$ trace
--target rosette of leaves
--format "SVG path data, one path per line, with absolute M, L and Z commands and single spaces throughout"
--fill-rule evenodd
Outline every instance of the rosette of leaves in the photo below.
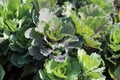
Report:
M 29 43 L 29 41 L 24 37 L 24 33 L 28 27 L 30 27 L 31 24 L 32 26 L 32 19 L 31 19 L 33 14 L 32 11 L 32 7 L 33 7 L 31 3 L 33 1 L 31 0 L 18 0 L 20 1 L 14 0 L 0 0 L 0 19 L 1 17 L 0 24 L 0 34 L 1 32 L 0 41 L 0 47 L 1 53 L 5 56 L 9 56 L 9 60 L 14 64 L 19 67 L 19 65 L 23 65 L 24 64 L 20 64 L 16 61 L 22 61 L 18 58 L 21 58 L 21 60 L 23 56 L 27 55 L 26 52 L 27 54 L 27 50 Z M 15 54 L 16 53 L 18 54 Z
M 56 60 L 57 61 L 63 61 L 66 56 L 68 55 L 69 49 L 74 48 L 79 48 L 81 43 L 80 43 L 78 38 L 75 35 L 75 31 L 73 25 L 72 26 L 71 22 L 63 21 L 59 18 L 55 16 L 53 12 L 52 13 L 49 9 L 45 8 L 42 8 L 44 9 L 41 9 L 39 13 L 40 13 L 39 20 L 37 23 L 37 27 L 28 29 L 25 33 L 26 38 L 28 38 L 32 39 L 31 46 L 28 48 L 29 52 L 30 55 L 33 56 L 34 60 L 35 59 L 39 60 L 44 57 L 43 56 L 52 58 Z
M 59 63 L 59 62 L 54 61 L 56 60 L 46 60 L 44 67 L 46 67 L 42 70 L 39 70 L 38 74 L 40 75 L 36 76 L 37 77 L 36 80 L 41 80 L 39 79 L 46 80 L 105 80 L 105 76 L 101 74 L 104 72 L 102 71 L 106 68 L 104 67 L 99 67 L 101 64 L 102 60 L 100 56 L 95 53 L 93 53 L 90 55 L 86 54 L 86 53 L 83 49 L 79 49 L 77 54 L 77 58 L 73 58 L 67 57 L 64 62 Z
M 99 49 L 100 49 L 101 45 L 101 42 L 99 40 L 101 37 L 101 33 L 105 32 L 110 28 L 109 24 L 111 24 L 108 20 L 107 16 L 106 18 L 104 12 L 99 6 L 95 5 L 86 5 L 88 6 L 81 7 L 78 12 L 77 14 L 73 11 L 71 11 L 71 16 L 70 16 L 72 20 L 74 23 L 76 29 L 76 33 L 83 37 L 83 40 L 85 40 L 85 46 L 94 48 Z
M 120 31 L 120 23 L 116 24 L 115 24 L 111 30 L 110 33 L 110 39 L 109 37 L 110 42 L 109 47 L 115 52 L 120 50 L 120 43 L 119 45 L 120 41 L 120 35 L 119 37 Z
M 118 24 L 114 24 L 111 30 L 110 30 L 108 39 L 109 43 L 107 43 L 108 45 L 107 50 L 108 51 L 104 53 L 107 53 L 105 55 L 105 59 L 109 62 L 105 65 L 107 65 L 109 69 L 110 76 L 114 79 L 120 78 L 119 69 L 120 71 L 120 65 L 119 67 L 120 61 L 119 62 L 120 57 L 120 53 L 119 55 L 120 47 L 119 49 L 120 45 L 120 40 L 119 42 L 120 36 L 119 37 L 120 31 L 120 23 L 116 23 Z M 109 65 L 114 64 L 111 66 Z
M 45 69 L 41 70 L 39 70 L 39 73 L 40 77 L 39 75 L 38 80 L 40 79 L 45 80 L 78 80 L 78 76 L 82 68 L 82 65 L 80 64 L 79 63 L 76 59 L 66 58 L 65 61 L 60 63 L 55 61 L 56 60 L 46 60 L 45 65 L 44 64 Z
M 32 69 L 36 66 L 31 66 L 35 64 L 31 57 L 28 53 L 28 50 L 27 50 L 30 43 L 30 41 L 29 41 L 25 38 L 24 33 L 26 30 L 28 28 L 32 26 L 33 28 L 32 16 L 34 16 L 33 11 L 34 11 L 33 6 L 31 3 L 33 0 L 4 0 L 0 0 L 0 64 L 4 65 L 6 68 L 7 75 L 11 74 L 11 77 L 7 76 L 7 79 L 12 79 L 14 80 L 16 75 L 19 75 L 23 77 L 34 71 L 34 69 Z M 12 74 L 12 68 L 14 67 L 18 67 L 16 73 L 18 70 L 18 73 L 19 74 Z M 29 65 L 32 67 L 27 68 L 25 67 Z M 22 76 L 21 74 L 22 71 L 24 71 L 23 72 Z M 22 70 L 21 72 L 19 72 L 19 70 Z M 23 68 L 23 69 L 24 70 L 20 69 Z M 8 69 L 9 67 L 9 71 Z M 2 73 L 0 74 L 2 75 Z M 2 77 L 0 79 L 1 80 Z M 15 76 L 12 76 L 13 75 Z

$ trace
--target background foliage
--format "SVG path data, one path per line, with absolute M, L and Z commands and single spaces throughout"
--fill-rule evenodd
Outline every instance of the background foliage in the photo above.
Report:
M 119 11 L 120 5 L 120 1 L 118 0 L 78 0 L 0 0 L 0 80 L 112 80 L 120 78 L 120 53 L 119 55 L 120 49 L 120 9 Z

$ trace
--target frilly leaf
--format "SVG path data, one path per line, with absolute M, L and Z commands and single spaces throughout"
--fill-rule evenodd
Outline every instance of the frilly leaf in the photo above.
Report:
M 98 54 L 94 53 L 93 53 L 89 56 L 83 49 L 79 49 L 78 52 L 78 58 L 79 62 L 82 62 L 84 67 L 85 67 L 86 71 L 89 70 L 87 71 L 92 70 L 98 68 L 101 63 L 102 59 L 101 58 Z M 89 65 L 89 63 L 90 63 L 90 64 Z
M 40 21 L 43 21 L 47 23 L 52 20 L 52 19 L 54 16 L 54 15 L 50 10 L 46 8 L 42 8 L 39 12 L 40 15 L 39 18 Z
M 91 4 L 93 5 L 88 5 L 84 7 L 80 8 L 78 14 L 80 15 L 81 19 L 84 19 L 89 16 L 95 17 L 96 16 L 103 16 L 105 14 L 103 10 L 101 10 L 103 9 L 96 5 Z

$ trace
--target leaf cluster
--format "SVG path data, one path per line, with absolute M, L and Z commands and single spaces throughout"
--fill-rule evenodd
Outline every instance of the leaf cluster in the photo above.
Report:
M 120 79 L 120 67 L 119 62 L 120 56 L 119 51 L 120 53 L 120 13 L 119 9 L 116 9 L 115 3 L 117 0 L 114 1 L 112 0 L 58 0 L 0 0 L 0 80 L 15 80 L 19 79 L 20 80 L 101 80 Z M 14 71 L 16 71 L 16 75 Z

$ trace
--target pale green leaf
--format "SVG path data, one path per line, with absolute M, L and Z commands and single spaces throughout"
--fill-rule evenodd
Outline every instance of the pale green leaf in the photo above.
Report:
M 94 53 L 93 53 L 89 56 L 83 49 L 79 49 L 78 52 L 78 59 L 80 63 L 82 62 L 84 67 L 86 71 L 92 70 L 98 67 L 99 67 L 99 66 L 101 63 L 101 58 L 98 54 Z

